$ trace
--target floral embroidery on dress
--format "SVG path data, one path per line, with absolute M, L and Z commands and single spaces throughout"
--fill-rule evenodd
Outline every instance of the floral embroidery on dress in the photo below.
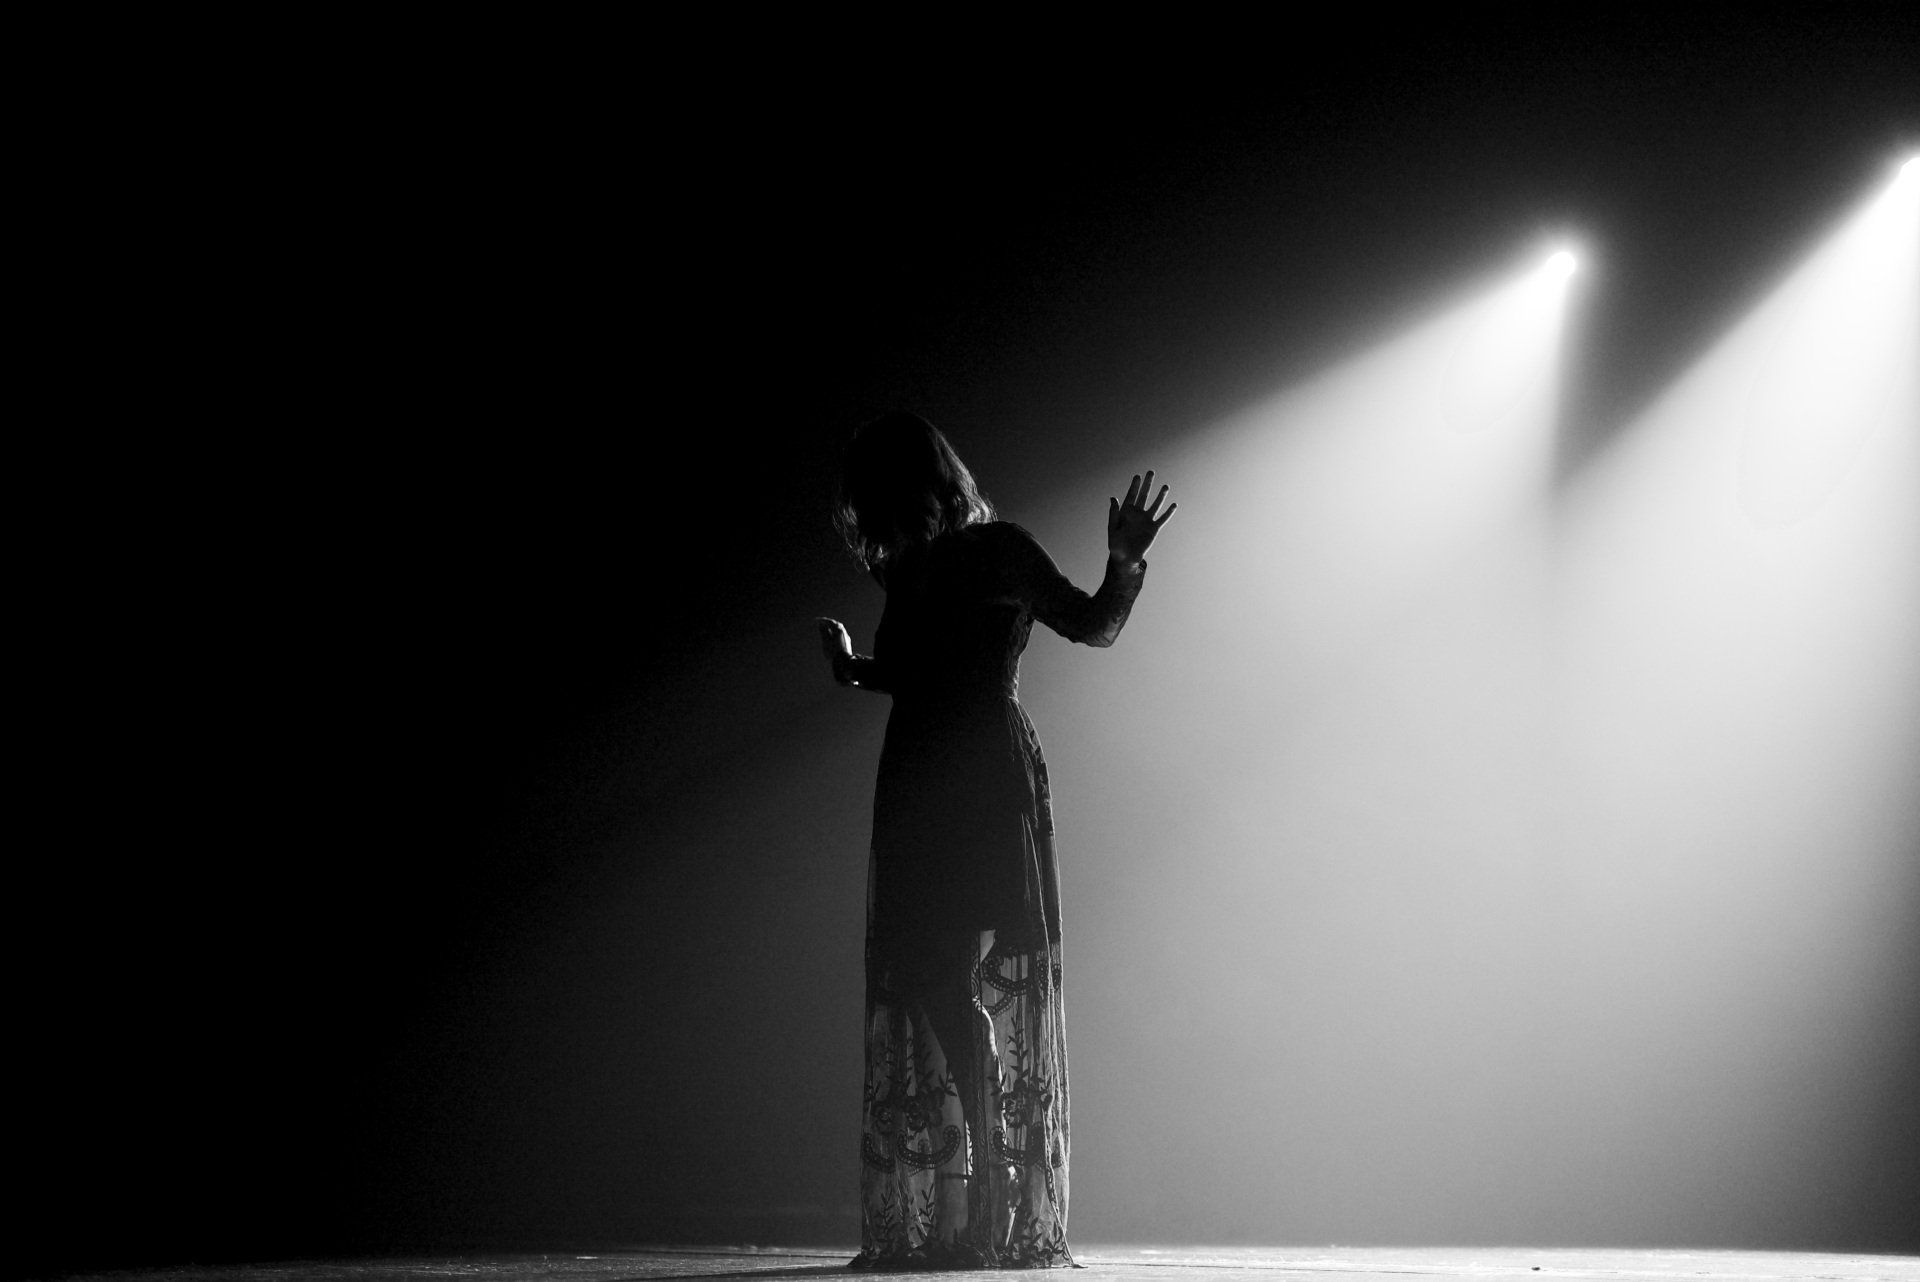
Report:
M 972 1058 L 974 1071 L 953 1064 L 930 1019 L 896 982 L 875 983 L 870 993 L 868 1079 L 863 1096 L 863 1249 L 855 1267 L 881 1269 L 1071 1266 L 1065 1233 L 1067 1117 L 1059 1082 L 1065 1079 L 1065 1052 L 1055 977 L 1058 944 L 1045 944 L 1043 956 L 994 944 L 983 934 L 978 964 L 958 967 L 976 1033 L 958 1054 Z

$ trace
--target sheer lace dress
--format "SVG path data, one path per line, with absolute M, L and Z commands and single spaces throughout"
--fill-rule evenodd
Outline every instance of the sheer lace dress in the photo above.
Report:
M 1112 566 L 1093 596 L 1072 586 L 1026 530 L 992 522 L 946 535 L 897 559 L 882 580 L 888 596 L 872 656 L 854 660 L 853 681 L 894 696 L 876 786 L 866 951 L 866 1062 L 862 1133 L 862 1249 L 854 1268 L 1041 1267 L 1073 1264 L 1066 1238 L 1070 1156 L 1067 1058 L 1061 992 L 1061 930 L 1049 787 L 1039 740 L 1017 697 L 1017 666 L 1035 618 L 1070 640 L 1106 647 L 1118 636 L 1144 579 L 1145 565 Z

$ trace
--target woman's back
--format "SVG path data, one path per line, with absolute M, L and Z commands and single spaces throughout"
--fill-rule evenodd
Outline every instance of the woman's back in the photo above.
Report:
M 895 699 L 1016 693 L 1019 659 L 1029 639 L 1033 617 L 1028 598 L 1018 579 L 1014 543 L 1026 537 L 1017 527 L 997 522 L 972 526 L 943 536 L 904 554 L 883 575 L 888 600 L 875 639 L 875 656 L 888 670 Z
M 1072 585 L 1028 532 L 1016 524 L 995 521 L 966 527 L 905 551 L 879 575 L 888 599 L 875 642 L 875 654 L 888 689 L 899 699 L 1016 693 L 1019 661 L 1036 618 L 1070 640 L 1097 646 L 1110 645 L 1124 625 L 1145 575 L 1143 562 L 1110 571 L 1099 592 L 1090 596 Z

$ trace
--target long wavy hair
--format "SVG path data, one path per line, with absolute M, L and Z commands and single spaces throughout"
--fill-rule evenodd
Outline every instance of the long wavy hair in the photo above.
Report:
M 993 507 L 978 489 L 971 474 L 942 433 L 924 418 L 906 411 L 891 411 L 860 426 L 845 450 L 833 510 L 834 525 L 856 558 L 869 570 L 879 570 L 907 548 L 955 530 L 994 519 Z

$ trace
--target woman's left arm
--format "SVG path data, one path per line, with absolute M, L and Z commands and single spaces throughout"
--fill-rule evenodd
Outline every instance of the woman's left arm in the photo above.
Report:
M 851 639 L 844 626 L 838 620 L 822 617 L 816 619 L 824 654 L 828 660 L 836 683 L 884 693 L 890 690 L 883 665 L 875 658 L 852 652 Z

